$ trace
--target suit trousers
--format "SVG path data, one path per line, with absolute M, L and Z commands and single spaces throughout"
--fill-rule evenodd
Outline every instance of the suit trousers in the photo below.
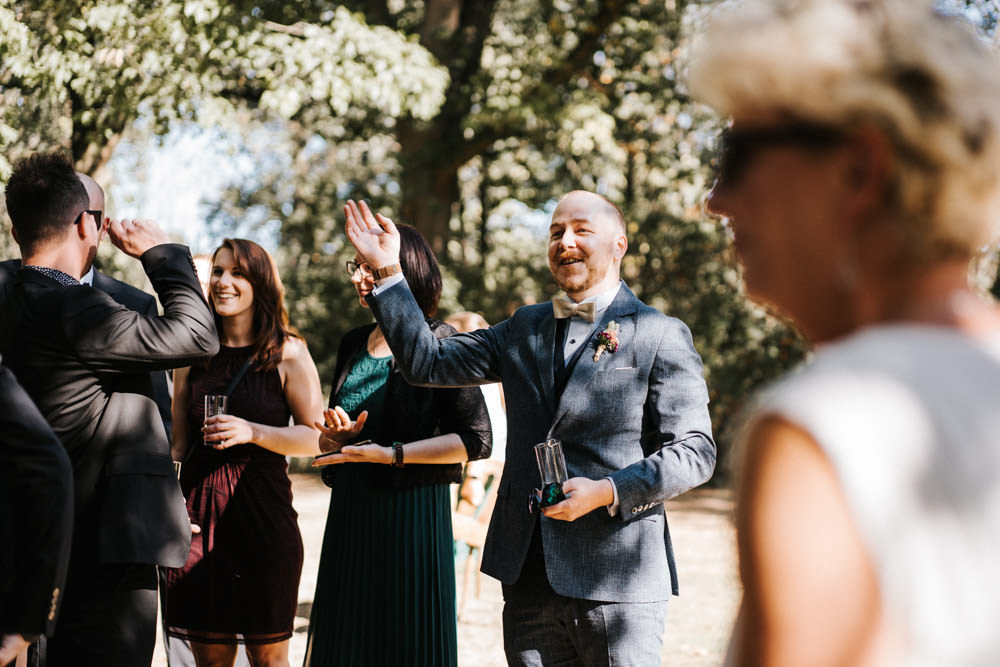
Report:
M 157 576 L 155 564 L 97 564 L 87 571 L 79 571 L 67 578 L 64 598 L 54 634 L 47 643 L 47 667 L 65 667 L 85 665 L 100 665 L 104 667 L 140 667 L 151 663 L 155 644 L 157 608 Z
M 547 580 L 538 522 L 521 575 L 515 584 L 503 587 L 504 602 L 503 623 L 504 648 L 508 664 L 527 667 L 618 666 L 654 667 L 661 664 L 661 654 L 667 611 L 667 601 L 640 603 L 617 603 L 571 598 L 557 594 Z

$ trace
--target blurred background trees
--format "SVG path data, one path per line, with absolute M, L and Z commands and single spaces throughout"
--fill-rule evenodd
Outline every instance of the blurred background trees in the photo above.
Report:
M 342 236 L 342 205 L 347 198 L 366 199 L 395 220 L 415 224 L 431 242 L 447 273 L 442 312 L 476 310 L 495 323 L 520 305 L 550 299 L 554 292 L 545 261 L 547 217 L 559 195 L 576 188 L 597 191 L 620 205 L 629 223 L 630 249 L 622 268 L 627 283 L 648 303 L 689 323 L 706 366 L 714 424 L 723 456 L 729 445 L 735 416 L 750 390 L 798 361 L 807 352 L 796 332 L 743 298 L 725 224 L 704 214 L 702 203 L 712 180 L 711 161 L 722 120 L 690 100 L 681 80 L 683 57 L 713 3 L 703 0 L 244 0 L 134 1 L 0 0 L 0 174 L 18 157 L 34 150 L 59 147 L 70 151 L 79 168 L 108 186 L 111 213 L 132 203 L 143 217 L 158 217 L 130 187 L 149 178 L 148 157 L 157 145 L 197 128 L 210 128 L 216 141 L 176 167 L 231 173 L 226 187 L 207 193 L 185 191 L 168 174 L 147 185 L 175 197 L 205 197 L 204 215 L 178 232 L 204 252 L 232 234 L 255 238 L 274 250 L 287 290 L 291 318 L 305 336 L 327 383 L 340 337 L 348 328 L 371 318 L 358 304 L 343 266 L 354 255 Z M 966 12 L 991 35 L 996 25 L 996 3 L 953 0 L 950 9 Z M 140 283 L 137 266 L 104 247 L 100 258 L 106 266 Z M 17 255 L 5 233 L 0 243 L 4 256 Z

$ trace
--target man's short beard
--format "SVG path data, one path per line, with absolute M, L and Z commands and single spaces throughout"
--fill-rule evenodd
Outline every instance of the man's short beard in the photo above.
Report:
M 597 277 L 590 273 L 586 277 L 572 281 L 568 281 L 560 282 L 557 278 L 556 281 L 558 287 L 567 293 L 578 293 L 588 290 L 600 282 L 602 278 Z

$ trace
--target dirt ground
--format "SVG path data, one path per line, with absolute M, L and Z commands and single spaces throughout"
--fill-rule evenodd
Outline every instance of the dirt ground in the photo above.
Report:
M 696 490 L 668 503 L 667 513 L 679 568 L 681 596 L 671 599 L 666 627 L 662 665 L 681 667 L 707 667 L 721 664 L 740 596 L 736 567 L 734 535 L 730 518 L 732 502 L 729 492 L 717 490 Z M 304 658 L 308 617 L 314 591 L 323 531 L 329 502 L 329 492 L 317 474 L 292 474 L 294 501 L 305 546 L 305 562 L 299 592 L 299 613 L 290 647 L 290 661 L 293 666 L 301 665 Z M 501 616 L 502 600 L 499 583 L 487 576 L 479 574 L 480 596 L 471 595 L 466 609 L 459 622 L 458 635 L 459 664 L 465 667 L 490 667 L 506 665 L 502 648 Z M 162 648 L 158 643 L 153 665 L 166 666 Z M 460 598 L 463 579 L 463 560 L 456 564 Z

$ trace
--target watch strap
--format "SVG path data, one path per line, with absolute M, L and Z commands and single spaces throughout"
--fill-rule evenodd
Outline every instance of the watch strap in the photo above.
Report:
M 379 280 L 401 272 L 402 271 L 401 266 L 399 263 L 392 264 L 377 268 L 372 270 L 372 275 L 375 280 Z

